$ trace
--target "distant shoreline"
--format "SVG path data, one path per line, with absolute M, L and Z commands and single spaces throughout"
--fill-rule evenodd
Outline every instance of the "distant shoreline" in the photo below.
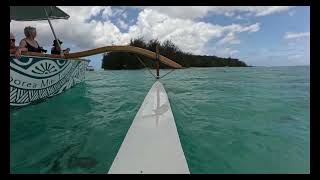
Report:
M 168 40 L 163 42 L 162 44 L 157 40 L 151 40 L 146 44 L 143 39 L 140 38 L 138 39 L 131 40 L 129 45 L 132 46 L 142 48 L 151 51 L 155 52 L 157 47 L 159 47 L 159 53 L 186 68 L 193 67 L 249 67 L 246 63 L 238 59 L 229 57 L 228 58 L 224 58 L 216 56 L 196 55 L 180 50 L 174 43 Z M 146 67 L 151 68 L 155 67 L 155 62 L 153 59 L 135 54 L 126 52 L 111 52 L 104 55 L 102 61 L 102 68 L 105 69 L 142 69 Z M 170 67 L 164 64 L 160 63 L 160 69 L 170 69 Z
M 197 68 L 204 68 L 202 69 L 211 68 L 284 68 L 289 67 L 287 68 L 292 67 L 310 67 L 310 65 L 299 65 L 295 66 L 254 66 L 238 67 L 230 67 L 226 66 L 214 67 L 191 67 L 179 69 L 176 70 L 178 70 Z M 106 69 L 100 68 L 102 69 L 95 69 L 98 70 L 143 70 L 147 68 L 131 69 Z M 161 70 L 172 70 L 172 68 L 164 68 Z M 148 68 L 154 70 L 156 69 L 154 68 Z

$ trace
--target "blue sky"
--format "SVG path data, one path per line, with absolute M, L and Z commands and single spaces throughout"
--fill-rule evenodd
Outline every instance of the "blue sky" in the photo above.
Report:
M 147 40 L 153 39 L 157 39 L 161 41 L 168 40 L 172 40 L 178 47 L 184 51 L 196 54 L 215 55 L 225 57 L 230 57 L 238 58 L 250 65 L 259 66 L 283 66 L 306 65 L 310 65 L 310 7 L 276 7 L 272 6 L 262 7 L 162 7 L 144 7 L 94 7 L 86 6 L 84 7 L 59 7 L 70 15 L 70 20 L 56 20 L 52 22 L 58 36 L 64 42 L 63 47 L 70 47 L 73 52 L 109 45 L 126 45 L 132 38 L 143 37 Z M 16 35 L 18 42 L 23 36 L 23 28 L 27 25 L 31 25 L 36 27 L 38 32 L 38 42 L 47 49 L 51 48 L 53 37 L 49 27 L 46 21 L 39 22 L 11 22 L 10 27 L 11 31 Z M 98 70 L 101 66 L 102 54 L 85 58 L 91 60 L 91 64 Z

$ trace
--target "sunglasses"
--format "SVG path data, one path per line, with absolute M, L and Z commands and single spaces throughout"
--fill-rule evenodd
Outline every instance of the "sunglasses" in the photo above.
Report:
M 11 39 L 9 40 L 15 42 L 15 39 Z

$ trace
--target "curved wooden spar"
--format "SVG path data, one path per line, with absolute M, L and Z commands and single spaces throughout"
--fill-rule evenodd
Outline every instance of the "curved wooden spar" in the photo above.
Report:
M 74 60 L 80 60 L 82 59 L 77 59 L 83 57 L 90 56 L 107 52 L 128 52 L 143 55 L 150 58 L 155 59 L 156 59 L 156 53 L 153 52 L 142 48 L 131 46 L 104 46 L 106 47 L 102 47 L 94 49 L 78 52 L 67 54 L 65 54 L 63 58 L 61 55 L 49 54 L 45 54 L 33 52 L 23 52 L 22 54 L 24 55 L 42 57 L 56 58 L 60 58 Z M 183 68 L 181 65 L 175 62 L 164 56 L 160 55 L 159 54 L 159 59 L 162 63 L 167 65 L 173 68 L 179 69 Z
M 131 46 L 104 46 L 106 47 L 95 48 L 97 49 L 88 50 L 80 52 L 72 53 L 65 55 L 66 58 L 78 58 L 107 52 L 127 52 L 144 55 L 145 56 L 154 59 L 156 59 L 156 53 L 153 52 L 148 50 L 137 47 Z M 175 68 L 179 69 L 183 67 L 179 64 L 165 57 L 160 55 L 160 58 L 159 58 L 162 63 L 174 68 Z

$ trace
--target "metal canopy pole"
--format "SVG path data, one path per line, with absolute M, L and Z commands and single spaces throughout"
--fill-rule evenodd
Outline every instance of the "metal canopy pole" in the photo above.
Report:
M 60 54 L 63 55 L 63 51 L 61 47 L 60 43 L 57 38 L 52 25 L 47 12 L 45 8 L 44 7 L 45 14 L 46 12 L 47 19 L 49 23 L 51 29 L 53 33 L 54 37 L 57 42 L 60 49 Z

